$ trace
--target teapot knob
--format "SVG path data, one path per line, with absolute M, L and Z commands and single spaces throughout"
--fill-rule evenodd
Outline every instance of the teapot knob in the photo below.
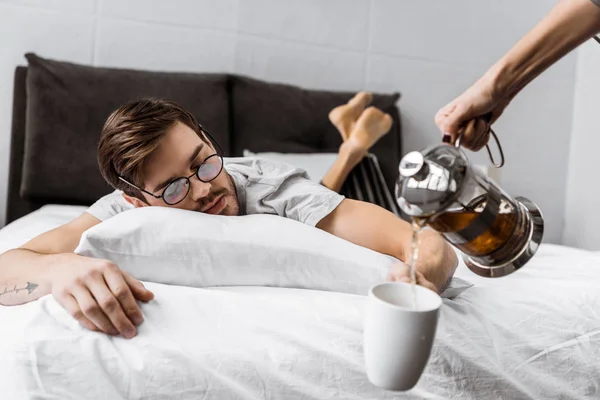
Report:
M 401 161 L 399 168 L 399 172 L 402 177 L 407 178 L 411 177 L 418 181 L 422 181 L 428 176 L 429 172 L 429 166 L 425 161 L 422 153 L 418 151 L 414 151 L 405 155 Z

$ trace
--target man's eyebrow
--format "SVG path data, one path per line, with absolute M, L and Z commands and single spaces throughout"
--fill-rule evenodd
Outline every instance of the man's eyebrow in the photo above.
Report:
M 196 147 L 189 160 L 190 164 L 193 163 L 204 146 L 202 142 L 201 144 L 200 144 Z
M 179 178 L 181 178 L 177 176 L 173 176 L 165 180 L 158 185 L 154 188 L 153 192 L 157 192 L 165 187 L 170 183 L 175 180 Z M 203 144 L 199 144 L 194 150 L 192 154 L 189 159 L 189 164 L 193 163 L 202 149 L 203 148 Z

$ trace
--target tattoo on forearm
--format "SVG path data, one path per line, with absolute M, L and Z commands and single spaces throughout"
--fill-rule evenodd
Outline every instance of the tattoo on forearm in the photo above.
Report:
M 27 282 L 27 285 L 23 287 L 17 287 L 16 285 L 11 288 L 12 287 L 7 286 L 5 287 L 3 292 L 0 293 L 0 297 L 7 294 L 13 293 L 17 293 L 20 291 L 27 290 L 29 295 L 30 294 L 40 285 L 34 284 L 36 283 Z

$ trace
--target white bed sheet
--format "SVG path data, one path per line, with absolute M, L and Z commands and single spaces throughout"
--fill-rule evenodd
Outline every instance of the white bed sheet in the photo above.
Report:
M 0 254 L 8 250 L 19 246 L 40 234 L 47 231 L 69 222 L 74 219 L 85 211 L 87 207 L 83 206 L 59 205 L 47 205 L 9 224 L 0 230 Z
M 0 397 L 15 399 L 189 399 L 233 399 L 242 398 L 271 399 L 367 399 L 380 398 L 527 399 L 579 399 L 600 397 L 600 254 L 545 244 L 530 264 L 508 277 L 497 279 L 478 278 L 462 266 L 456 274 L 476 284 L 453 300 L 444 299 L 438 332 L 428 367 L 415 389 L 406 393 L 385 392 L 373 387 L 365 377 L 362 354 L 362 325 L 365 300 L 363 296 L 295 289 L 245 288 L 198 289 L 147 283 L 156 295 L 156 300 L 142 306 L 145 319 L 137 337 L 129 341 L 84 330 L 49 296 L 20 307 L 0 307 Z M 28 235 L 53 224 L 45 218 L 59 209 L 45 209 L 26 221 L 29 226 L 17 229 L 15 224 L 0 232 L 0 246 L 30 238 L 14 236 L 24 232 Z M 80 208 L 53 215 L 54 222 L 78 215 Z

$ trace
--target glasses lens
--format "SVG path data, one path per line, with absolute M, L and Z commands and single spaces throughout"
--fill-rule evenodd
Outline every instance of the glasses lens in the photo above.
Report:
M 220 174 L 223 165 L 222 158 L 216 154 L 214 154 L 206 159 L 204 163 L 200 166 L 197 173 L 198 177 L 201 181 L 206 182 L 210 181 L 216 178 Z
M 183 200 L 186 196 L 189 190 L 189 180 L 186 178 L 181 178 L 174 181 L 168 185 L 163 194 L 163 198 L 166 203 L 170 205 L 176 204 Z

